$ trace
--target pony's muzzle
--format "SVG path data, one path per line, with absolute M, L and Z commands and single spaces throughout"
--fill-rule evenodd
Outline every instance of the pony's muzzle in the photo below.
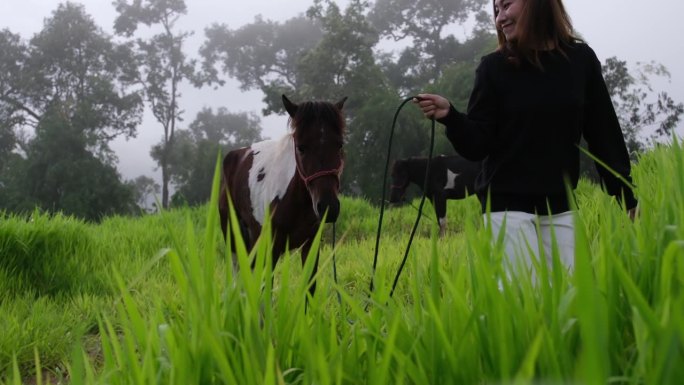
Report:
M 331 200 L 323 200 L 319 201 L 316 205 L 316 213 L 319 219 L 319 220 L 323 220 L 323 216 L 327 213 L 325 220 L 326 223 L 335 223 L 339 215 L 340 209 L 340 204 L 339 200 L 335 198 Z

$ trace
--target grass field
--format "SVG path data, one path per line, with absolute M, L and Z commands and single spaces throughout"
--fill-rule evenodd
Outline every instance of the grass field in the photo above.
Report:
M 385 214 L 373 292 L 369 293 L 379 209 L 360 199 L 343 198 L 334 253 L 339 283 L 334 284 L 330 227 L 324 227 L 316 296 L 305 301 L 311 264 L 302 267 L 298 253 L 283 256 L 273 273 L 270 268 L 267 235 L 252 254 L 237 252 L 242 268 L 234 275 L 220 235 L 215 204 L 136 218 L 108 218 L 98 225 L 36 212 L 30 217 L 4 216 L 0 218 L 0 384 L 574 384 L 679 384 L 684 374 L 684 150 L 677 144 L 644 154 L 633 171 L 641 212 L 635 223 L 629 220 L 622 209 L 596 186 L 582 181 L 579 187 L 575 271 L 569 274 L 559 266 L 540 266 L 535 280 L 528 275 L 509 277 L 502 268 L 502 253 L 483 226 L 476 199 L 449 202 L 449 229 L 445 238 L 437 238 L 433 210 L 428 204 L 394 295 L 389 296 L 417 211 L 411 206 L 389 209 Z M 249 269 L 250 258 L 256 258 L 256 269 Z

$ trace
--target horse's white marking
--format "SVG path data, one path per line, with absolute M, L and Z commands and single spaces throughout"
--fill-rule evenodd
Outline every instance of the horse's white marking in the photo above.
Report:
M 281 139 L 264 141 L 253 144 L 250 151 L 254 156 L 248 179 L 253 215 L 258 222 L 263 225 L 266 209 L 274 199 L 284 197 L 288 186 L 296 171 L 296 167 L 292 134 L 286 134 Z M 257 180 L 261 170 L 264 179 Z
M 455 187 L 455 180 L 460 174 L 455 173 L 450 170 L 447 169 L 447 182 L 445 186 L 443 187 L 446 189 L 451 189 Z

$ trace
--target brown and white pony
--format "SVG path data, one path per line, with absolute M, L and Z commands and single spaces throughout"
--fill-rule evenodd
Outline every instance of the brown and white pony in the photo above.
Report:
M 337 220 L 340 208 L 338 197 L 340 178 L 344 163 L 343 145 L 344 141 L 345 121 L 342 110 L 346 97 L 336 103 L 308 101 L 296 105 L 283 94 L 282 99 L 289 116 L 290 131 L 278 140 L 269 140 L 255 143 L 250 146 L 231 151 L 224 157 L 219 208 L 221 224 L 224 238 L 228 235 L 228 196 L 233 203 L 240 226 L 240 231 L 249 251 L 253 248 L 261 232 L 266 213 L 270 211 L 273 240 L 272 255 L 273 267 L 286 248 L 292 249 L 301 247 L 302 264 L 306 261 L 314 237 L 327 211 L 326 222 L 331 223 Z M 315 262 L 312 276 L 316 274 L 318 261 Z M 315 282 L 310 289 L 311 295 L 315 290 Z

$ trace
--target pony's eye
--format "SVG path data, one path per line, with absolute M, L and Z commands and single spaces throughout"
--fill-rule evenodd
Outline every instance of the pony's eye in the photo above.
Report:
M 308 148 L 304 145 L 297 145 L 297 148 L 298 152 L 303 153 L 305 153 L 307 149 Z

